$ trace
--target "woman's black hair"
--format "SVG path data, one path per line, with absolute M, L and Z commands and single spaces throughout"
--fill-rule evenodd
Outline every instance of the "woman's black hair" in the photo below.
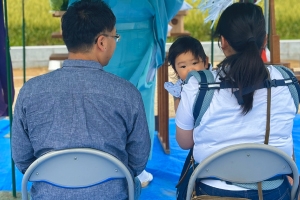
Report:
M 172 44 L 169 49 L 168 57 L 168 61 L 172 67 L 176 74 L 177 74 L 177 71 L 175 67 L 175 61 L 177 57 L 181 54 L 185 53 L 190 52 L 194 55 L 193 56 L 197 58 L 200 57 L 204 63 L 205 66 L 206 62 L 206 59 L 207 57 L 205 53 L 202 45 L 199 40 L 196 39 L 190 36 L 180 36 L 182 37 L 178 37 Z
M 253 107 L 253 98 L 254 92 L 243 95 L 242 94 L 243 89 L 247 87 L 252 87 L 256 88 L 256 86 L 264 81 L 267 77 L 267 72 L 261 56 L 262 51 L 266 35 L 265 25 L 265 21 L 261 7 L 251 3 L 235 3 L 230 6 L 221 14 L 215 33 L 219 38 L 222 36 L 227 40 L 229 44 L 237 53 L 226 58 L 218 65 L 219 75 L 224 79 L 237 85 L 239 89 L 239 93 L 245 103 L 241 105 L 243 114 L 247 114 Z

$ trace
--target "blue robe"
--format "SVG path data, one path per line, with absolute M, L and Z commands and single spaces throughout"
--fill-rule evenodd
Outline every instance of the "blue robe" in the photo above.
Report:
M 153 139 L 155 130 L 154 113 L 154 109 L 156 78 L 156 74 L 157 68 L 163 64 L 165 56 L 165 47 L 169 21 L 176 15 L 183 3 L 183 0 L 104 0 L 111 8 L 116 16 L 117 22 L 116 27 L 117 33 L 121 35 L 121 40 L 117 45 L 114 53 L 109 63 L 104 69 L 104 70 L 112 73 L 129 81 L 136 86 L 141 93 L 145 107 L 151 140 L 153 146 Z M 69 5 L 70 5 L 77 0 L 69 0 Z
M 0 116 L 8 116 L 8 91 L 7 82 L 8 84 L 7 77 L 6 56 L 6 32 L 4 24 L 3 2 L 4 1 L 1 1 L 0 4 Z M 12 93 L 11 91 L 12 96 L 12 100 L 13 102 L 14 94 L 14 88 L 12 74 L 12 67 L 10 64 L 11 72 L 11 81 Z

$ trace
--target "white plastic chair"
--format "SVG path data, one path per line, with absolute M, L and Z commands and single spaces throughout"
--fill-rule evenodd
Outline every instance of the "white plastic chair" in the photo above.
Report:
M 261 144 L 246 143 L 244 144 L 233 145 L 222 149 L 211 155 L 205 159 L 197 166 L 189 180 L 186 199 L 190 200 L 193 190 L 195 182 L 197 178 L 207 178 L 212 177 L 231 182 L 240 183 L 255 183 L 263 181 L 276 176 L 276 175 L 293 174 L 293 183 L 291 193 L 291 200 L 297 199 L 296 195 L 298 190 L 299 182 L 299 178 L 297 166 L 291 157 L 281 150 L 275 147 L 269 145 Z
M 107 180 L 119 178 L 126 178 L 128 185 L 128 194 L 129 200 L 134 200 L 134 184 L 133 179 L 128 169 L 123 163 L 113 156 L 107 153 L 98 150 L 86 148 L 76 148 L 72 149 L 68 149 L 50 152 L 42 156 L 32 163 L 26 171 L 22 180 L 22 200 L 28 200 L 27 184 L 29 180 L 30 182 L 41 181 L 47 182 L 60 187 L 69 188 L 79 188 L 92 186 L 106 181 Z

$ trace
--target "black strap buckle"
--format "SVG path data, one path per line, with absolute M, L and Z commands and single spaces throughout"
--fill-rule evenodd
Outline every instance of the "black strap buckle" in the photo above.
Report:
M 208 88 L 208 83 L 199 83 L 199 90 L 208 90 L 209 86 Z
M 266 88 L 277 87 L 277 84 L 276 79 L 272 79 L 274 80 L 266 80 L 265 84 L 266 86 Z
M 291 79 L 294 84 L 299 84 L 299 83 L 296 77 L 294 76 L 292 76 Z

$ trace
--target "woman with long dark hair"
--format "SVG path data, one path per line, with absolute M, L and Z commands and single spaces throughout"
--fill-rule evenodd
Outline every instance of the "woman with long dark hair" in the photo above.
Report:
M 257 5 L 250 3 L 235 3 L 228 7 L 222 14 L 216 28 L 216 34 L 219 38 L 219 45 L 225 55 L 225 59 L 218 65 L 218 69 L 212 72 L 216 82 L 227 81 L 232 87 L 216 90 L 214 91 L 212 99 L 199 124 L 195 124 L 195 120 L 193 114 L 194 105 L 199 89 L 199 84 L 195 77 L 191 77 L 183 86 L 180 103 L 176 113 L 176 139 L 182 149 L 189 149 L 193 147 L 193 155 L 196 162 L 200 163 L 207 157 L 221 148 L 232 145 L 242 143 L 264 143 L 266 126 L 267 94 L 267 89 L 259 87 L 268 77 L 268 72 L 270 75 L 270 79 L 283 79 L 281 72 L 274 66 L 265 66 L 261 57 L 261 51 L 266 45 L 267 38 L 265 28 L 265 23 L 262 9 Z M 288 87 L 285 86 L 271 87 L 271 113 L 269 145 L 277 147 L 292 157 L 293 151 L 293 143 L 292 134 L 293 120 L 297 111 L 292 95 Z M 217 196 L 238 197 L 245 197 L 251 199 L 258 199 L 257 185 L 248 184 L 241 185 L 218 180 L 207 180 L 198 181 L 196 189 L 198 194 L 205 194 Z M 286 177 L 275 179 L 271 180 L 271 184 L 267 186 L 263 184 L 263 188 L 264 199 L 272 200 L 277 199 L 290 199 L 290 185 Z

